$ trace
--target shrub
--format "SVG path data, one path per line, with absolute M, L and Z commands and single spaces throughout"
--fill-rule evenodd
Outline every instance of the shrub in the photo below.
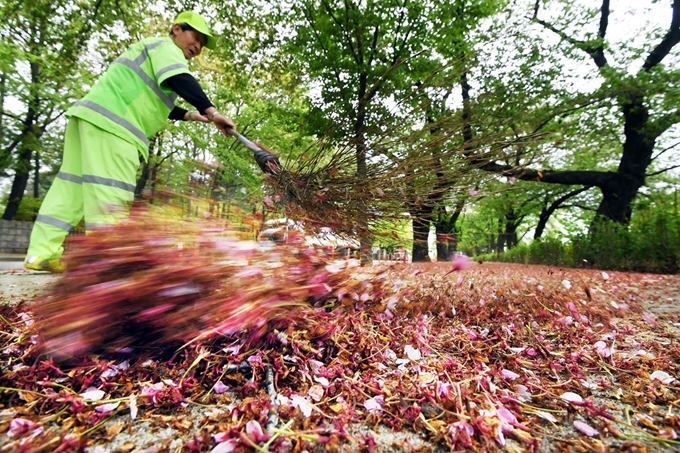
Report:
M 32 197 L 28 197 L 24 196 L 21 201 L 13 220 L 22 221 L 35 221 L 42 202 L 42 199 Z
M 600 222 L 592 228 L 590 234 L 574 236 L 567 244 L 555 238 L 545 238 L 535 241 L 528 245 L 520 245 L 500 255 L 486 255 L 477 259 L 522 263 L 576 267 L 589 267 L 601 269 L 658 273 L 677 273 L 680 269 L 680 220 L 672 213 L 661 211 L 646 211 L 644 215 L 640 215 L 627 227 L 611 222 Z

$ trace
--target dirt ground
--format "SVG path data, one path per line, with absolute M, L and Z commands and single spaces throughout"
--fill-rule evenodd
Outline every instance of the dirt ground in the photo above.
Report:
M 554 282 L 576 286 L 588 279 L 606 280 L 611 283 L 607 290 L 584 286 L 583 299 L 607 300 L 611 304 L 621 303 L 616 294 L 625 290 L 628 301 L 638 301 L 644 309 L 635 318 L 649 320 L 649 331 L 638 330 L 635 334 L 636 341 L 672 346 L 677 343 L 680 332 L 680 275 L 637 274 L 594 270 L 555 268 L 494 263 L 476 264 L 465 273 L 506 273 L 523 276 L 540 284 L 549 277 Z M 180 452 L 193 433 L 232 411 L 237 396 L 233 394 L 231 404 L 228 397 L 218 404 L 178 407 L 175 413 L 156 411 L 135 422 L 134 427 L 130 429 L 129 416 L 124 414 L 109 419 L 101 428 L 112 434 L 105 443 L 101 439 L 89 446 L 87 451 L 101 453 L 155 451 Z M 570 425 L 559 424 L 553 426 L 553 432 L 540 441 L 540 451 L 592 451 L 593 446 L 601 446 L 601 451 L 652 452 L 656 453 L 680 451 L 678 444 L 666 444 L 653 436 L 624 433 L 625 441 L 602 437 L 601 442 L 581 444 L 579 439 L 585 437 Z M 14 269 L 1 269 L 0 274 L 0 304 L 15 304 L 21 301 L 40 304 L 40 299 L 58 277 L 53 275 Z M 360 436 L 362 431 L 371 435 L 375 440 L 374 451 L 445 451 L 430 442 L 428 432 L 396 431 L 379 424 L 356 429 L 353 435 Z M 653 424 L 680 412 L 680 404 L 656 404 L 651 400 L 644 405 L 647 419 L 641 416 L 639 426 L 649 424 L 656 428 L 655 435 L 669 431 Z M 618 416 L 629 415 L 630 405 L 613 395 L 613 390 L 596 394 L 597 401 L 608 406 Z M 516 439 L 508 439 L 503 451 L 526 451 L 524 445 Z M 402 264 L 404 270 L 414 265 L 423 270 L 449 265 L 449 263 L 423 265 Z M 0 426 L 6 426 L 13 413 L 4 409 L 0 414 Z M 630 320 L 622 318 L 612 320 L 613 324 L 625 330 Z M 13 446 L 0 440 L 0 451 L 15 451 Z M 576 439 L 565 444 L 553 444 L 553 439 Z M 677 390 L 675 381 L 667 387 L 673 391 Z M 677 365 L 680 357 L 670 357 Z M 675 431 L 667 438 L 674 440 Z M 349 446 L 342 451 L 353 451 Z

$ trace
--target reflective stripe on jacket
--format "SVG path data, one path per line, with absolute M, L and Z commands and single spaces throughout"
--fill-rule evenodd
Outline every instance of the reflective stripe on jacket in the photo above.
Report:
M 168 78 L 181 73 L 189 73 L 186 59 L 182 51 L 168 38 L 150 38 L 142 40 L 133 45 L 114 61 L 87 95 L 67 111 L 66 116 L 76 116 L 126 140 L 137 145 L 145 160 L 148 156 L 149 139 L 164 127 L 177 95 L 162 84 Z

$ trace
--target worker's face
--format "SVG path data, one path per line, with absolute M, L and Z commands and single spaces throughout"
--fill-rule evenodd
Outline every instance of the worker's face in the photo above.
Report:
M 173 25 L 173 35 L 172 35 L 174 43 L 182 50 L 187 60 L 199 55 L 206 42 L 206 39 L 204 35 L 194 30 L 182 30 L 182 27 L 178 24 Z

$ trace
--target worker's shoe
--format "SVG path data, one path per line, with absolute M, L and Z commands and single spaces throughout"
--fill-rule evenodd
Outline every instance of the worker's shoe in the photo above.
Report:
M 24 267 L 27 269 L 39 271 L 44 271 L 54 273 L 60 273 L 65 272 L 66 268 L 59 258 L 50 260 L 46 260 L 33 256 L 28 256 L 24 261 Z

